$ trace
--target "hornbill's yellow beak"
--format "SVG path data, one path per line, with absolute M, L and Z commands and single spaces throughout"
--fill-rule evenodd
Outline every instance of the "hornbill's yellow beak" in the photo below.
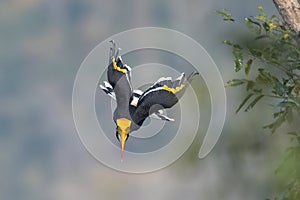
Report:
M 121 159 L 123 159 L 124 151 L 125 142 L 127 137 L 127 134 L 129 133 L 123 132 L 121 134 L 121 142 L 120 140 L 121 148 Z
M 124 152 L 125 142 L 128 136 L 130 128 L 131 122 L 131 121 L 125 118 L 119 118 L 121 119 L 117 119 L 117 131 L 120 137 L 121 151 L 121 159 L 123 159 Z

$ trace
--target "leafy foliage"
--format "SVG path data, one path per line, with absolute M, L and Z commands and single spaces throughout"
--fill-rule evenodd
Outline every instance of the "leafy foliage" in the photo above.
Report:
M 224 39 L 223 43 L 231 46 L 234 59 L 234 70 L 237 72 L 244 68 L 245 79 L 234 79 L 227 82 L 228 86 L 238 86 L 245 85 L 248 93 L 236 111 L 239 112 L 244 105 L 246 107 L 245 111 L 249 111 L 260 100 L 264 97 L 274 98 L 280 101 L 274 107 L 279 110 L 274 115 L 274 122 L 264 127 L 269 128 L 273 132 L 285 122 L 293 122 L 292 117 L 294 112 L 300 115 L 300 77 L 299 73 L 300 67 L 300 35 L 288 29 L 275 15 L 268 17 L 263 8 L 259 5 L 258 9 L 260 13 L 252 18 L 245 18 L 245 23 L 254 33 L 254 38 L 245 45 L 238 44 Z M 216 12 L 227 20 L 233 16 L 225 10 Z M 250 73 L 255 74 L 254 78 L 249 78 Z
M 285 155 L 281 163 L 278 168 L 277 167 L 276 173 L 280 173 L 280 174 L 285 176 L 289 180 L 287 184 L 286 189 L 281 196 L 280 200 L 299 200 L 300 198 L 300 164 L 299 159 L 300 161 L 300 136 L 296 134 L 298 133 L 292 132 L 287 133 L 290 134 L 292 140 L 296 140 L 298 145 L 290 147 L 286 150 Z
M 217 13 L 222 16 L 224 21 L 234 21 L 234 20 L 231 14 L 225 9 L 221 10 L 216 10 L 216 14 Z
M 267 98 L 276 99 L 273 112 L 274 121 L 263 127 L 269 129 L 273 134 L 283 123 L 296 123 L 294 119 L 295 114 L 300 117 L 300 33 L 293 32 L 274 15 L 268 17 L 263 8 L 258 6 L 259 14 L 253 17 L 245 18 L 245 24 L 253 33 L 254 37 L 245 44 L 237 44 L 228 40 L 223 41 L 224 44 L 231 46 L 234 60 L 234 68 L 235 72 L 239 72 L 244 68 L 244 78 L 236 78 L 227 82 L 227 86 L 244 86 L 247 94 L 237 109 L 236 113 L 243 109 L 246 112 L 253 108 L 262 98 Z M 289 132 L 286 134 L 290 136 L 292 141 L 297 141 L 297 144 L 287 149 L 285 157 L 282 163 L 277 170 L 277 172 L 288 173 L 290 180 L 283 195 L 279 199 L 286 200 L 300 200 L 300 135 L 296 132 Z M 229 11 L 224 10 L 216 12 L 221 15 L 225 21 L 235 21 Z

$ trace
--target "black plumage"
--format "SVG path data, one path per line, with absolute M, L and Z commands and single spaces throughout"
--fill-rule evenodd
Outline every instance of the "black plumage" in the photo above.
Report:
M 124 151 L 124 142 L 128 139 L 129 133 L 140 128 L 145 120 L 149 116 L 163 120 L 172 121 L 174 120 L 162 114 L 162 109 L 172 108 L 183 95 L 189 82 L 199 72 L 193 72 L 186 78 L 184 72 L 174 81 L 169 77 L 162 77 L 145 91 L 137 90 L 132 90 L 131 79 L 131 68 L 123 63 L 122 58 L 118 55 L 120 49 L 116 49 L 116 44 L 112 41 L 113 46 L 110 50 L 109 59 L 109 63 L 107 73 L 108 82 L 104 82 L 104 86 L 100 85 L 101 89 L 107 94 L 116 99 L 117 105 L 116 109 L 115 109 L 113 118 L 117 126 L 117 130 L 116 135 L 121 144 L 122 156 Z

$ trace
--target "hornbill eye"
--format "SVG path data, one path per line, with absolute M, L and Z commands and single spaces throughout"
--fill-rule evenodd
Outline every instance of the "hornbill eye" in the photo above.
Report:
M 120 142 L 121 138 L 120 133 L 119 135 L 118 131 L 116 131 L 116 137 L 119 142 Z M 127 141 L 129 137 L 129 133 L 128 135 L 127 133 L 125 141 Z
M 118 133 L 121 133 L 121 130 L 117 125 L 116 130 L 116 137 L 120 143 L 121 137 L 122 136 Z
M 116 137 L 119 142 L 120 142 L 120 140 L 121 138 L 119 133 L 118 132 L 117 130 L 116 133 Z

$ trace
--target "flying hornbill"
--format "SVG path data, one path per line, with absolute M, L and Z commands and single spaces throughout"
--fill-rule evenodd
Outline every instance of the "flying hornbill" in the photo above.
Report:
M 186 78 L 183 72 L 176 80 L 172 80 L 171 77 L 163 77 L 157 80 L 154 84 L 144 91 L 138 90 L 133 90 L 131 83 L 131 68 L 127 65 L 123 63 L 122 59 L 119 55 L 120 48 L 116 49 L 116 44 L 112 39 L 112 47 L 110 48 L 109 59 L 109 63 L 107 71 L 107 76 L 108 82 L 104 81 L 104 85 L 100 85 L 100 88 L 107 94 L 117 101 L 117 106 L 113 115 L 113 119 L 116 124 L 116 136 L 121 145 L 121 158 L 123 158 L 125 142 L 128 138 L 130 133 L 140 128 L 147 117 L 151 117 L 173 122 L 175 120 L 163 114 L 162 109 L 170 108 L 176 104 L 183 95 L 187 87 L 188 82 L 196 75 L 199 73 L 195 71 Z

